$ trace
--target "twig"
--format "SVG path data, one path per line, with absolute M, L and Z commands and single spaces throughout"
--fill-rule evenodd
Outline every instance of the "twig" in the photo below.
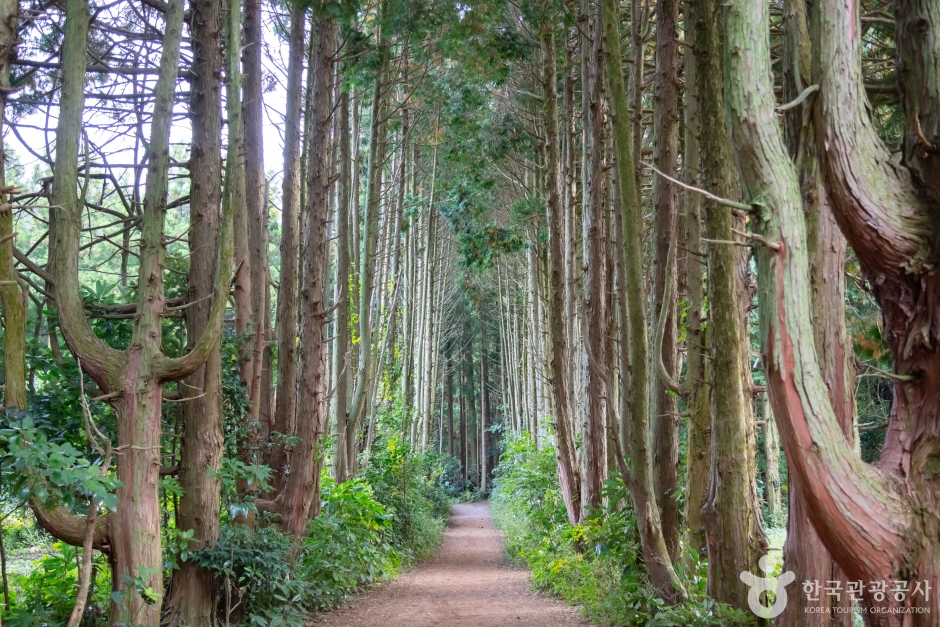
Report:
M 82 560 L 76 602 L 68 622 L 68 627 L 78 627 L 82 619 L 88 594 L 92 566 L 94 533 L 98 506 L 93 495 L 89 500 L 88 511 L 83 546 Z M 80 391 L 80 398 L 86 434 L 91 446 L 103 456 L 102 463 L 99 469 L 99 476 L 103 477 L 107 474 L 112 455 L 112 447 L 110 439 L 103 434 L 94 423 L 84 388 L 83 373 L 79 357 L 78 364 Z M 99 438 L 104 444 L 99 443 Z
M 797 98 L 785 104 L 776 107 L 776 112 L 783 112 L 795 108 L 801 104 L 813 93 L 819 90 L 819 84 L 815 84 L 809 86 L 801 92 Z
M 662 355 L 667 317 L 667 308 L 672 302 L 674 283 L 666 273 L 665 288 L 657 322 L 655 344 L 655 361 L 658 378 L 667 389 L 679 396 L 683 396 L 679 382 L 669 373 L 665 366 Z M 677 242 L 670 241 L 666 264 L 667 269 L 672 267 L 675 262 Z
M 692 186 L 682 182 L 664 173 L 651 164 L 641 160 L 640 162 L 643 166 L 648 167 L 660 176 L 677 185 L 685 189 L 698 193 L 715 202 L 722 205 L 746 211 L 750 211 L 752 208 L 750 205 L 719 197 L 703 189 Z
M 733 240 L 723 240 L 713 239 L 701 238 L 700 241 L 711 244 L 722 245 L 730 245 L 746 247 L 750 247 L 751 243 Z
M 176 399 L 164 397 L 162 402 L 184 402 L 198 399 L 203 397 L 207 394 L 204 393 L 199 395 L 191 397 L 182 398 Z
M 119 391 L 112 392 L 92 398 L 91 401 L 104 401 L 112 399 L 121 396 L 124 392 L 119 390 Z
M 917 135 L 919 139 L 924 145 L 927 149 L 931 151 L 935 148 L 933 144 L 929 141 L 928 141 L 923 132 L 921 124 L 919 119 L 919 115 L 915 114 L 914 123 L 915 121 L 915 130 Z
M 761 235 L 742 231 L 736 229 L 732 229 L 732 232 L 745 238 L 746 239 L 759 243 L 774 251 L 779 251 L 781 247 L 779 243 L 771 242 Z

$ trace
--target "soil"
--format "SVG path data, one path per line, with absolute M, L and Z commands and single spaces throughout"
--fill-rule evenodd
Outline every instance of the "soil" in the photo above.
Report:
M 494 528 L 486 502 L 454 505 L 442 545 L 435 556 L 386 585 L 363 594 L 345 606 L 320 617 L 318 623 L 339 627 L 561 627 L 587 626 L 591 624 L 579 618 L 577 608 L 569 606 L 560 600 L 530 591 L 528 584 L 528 571 L 507 564 L 501 534 Z

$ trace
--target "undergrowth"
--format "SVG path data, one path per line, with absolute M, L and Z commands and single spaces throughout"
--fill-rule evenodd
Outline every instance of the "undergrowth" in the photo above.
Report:
M 506 449 L 496 470 L 496 483 L 491 500 L 491 507 L 497 527 L 503 532 L 509 558 L 532 569 L 532 587 L 560 596 L 569 603 L 582 606 L 586 617 L 600 624 L 622 627 L 734 627 L 750 623 L 752 617 L 727 605 L 717 603 L 706 595 L 707 566 L 703 560 L 685 550 L 677 565 L 678 573 L 689 595 L 688 602 L 671 607 L 657 597 L 647 578 L 638 539 L 636 522 L 623 481 L 617 476 L 606 482 L 604 493 L 606 507 L 590 516 L 583 524 L 573 527 L 569 524 L 556 473 L 555 451 L 549 447 L 536 447 L 527 437 L 507 439 Z
M 376 440 L 371 459 L 359 477 L 338 485 L 323 471 L 320 513 L 309 524 L 307 534 L 300 542 L 280 531 L 276 518 L 259 514 L 254 530 L 236 521 L 224 510 L 220 540 L 211 547 L 189 553 L 186 541 L 166 548 L 165 579 L 168 583 L 180 561 L 191 560 L 213 571 L 220 585 L 219 623 L 268 627 L 303 627 L 311 613 L 337 606 L 365 586 L 390 579 L 415 562 L 431 555 L 440 542 L 451 500 L 442 477 L 444 462 L 439 456 L 414 453 L 395 437 Z M 11 609 L 3 613 L 3 627 L 65 626 L 74 604 L 78 572 L 75 548 L 56 543 L 54 551 L 34 563 L 29 573 L 11 580 Z M 96 569 L 83 627 L 104 626 L 110 599 L 110 573 L 105 556 L 96 553 Z

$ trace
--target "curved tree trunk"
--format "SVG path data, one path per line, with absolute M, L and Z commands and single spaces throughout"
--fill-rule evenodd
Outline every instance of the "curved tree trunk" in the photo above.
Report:
M 800 182 L 807 227 L 807 242 L 810 255 L 810 278 L 815 346 L 830 399 L 845 437 L 854 446 L 855 394 L 852 347 L 846 335 L 845 315 L 844 264 L 847 243 L 836 225 L 821 176 L 810 115 L 812 102 L 808 101 L 784 114 L 784 136 L 790 157 L 795 163 Z M 801 581 L 841 581 L 846 588 L 846 578 L 832 558 L 812 524 L 800 476 L 794 475 L 788 479 L 789 516 L 787 522 L 787 541 L 784 547 L 784 568 L 798 573 Z M 811 45 L 804 1 L 788 0 L 785 5 L 784 74 L 784 101 L 796 100 L 812 77 Z M 851 601 L 846 593 L 837 598 L 827 594 L 813 595 L 799 594 L 793 596 L 776 624 L 797 627 L 852 627 Z M 779 446 L 779 439 L 768 400 L 765 404 L 765 445 Z
M 220 340 L 232 255 L 230 203 L 224 203 L 219 272 L 215 284 L 208 327 L 185 356 L 170 359 L 161 354 L 162 320 L 165 310 L 163 287 L 164 226 L 167 198 L 169 156 L 169 136 L 182 33 L 182 0 L 169 2 L 151 129 L 146 193 L 144 198 L 137 311 L 130 347 L 124 353 L 109 347 L 96 337 L 85 317 L 79 292 L 78 254 L 82 207 L 77 196 L 78 141 L 81 125 L 89 16 L 87 4 L 81 0 L 69 0 L 66 4 L 65 36 L 61 56 L 64 66 L 51 203 L 59 207 L 55 266 L 55 292 L 60 324 L 70 350 L 82 361 L 82 366 L 106 393 L 116 395 L 110 400 L 116 416 L 118 447 L 122 452 L 118 466 L 118 510 L 104 519 L 112 552 L 114 581 L 122 598 L 112 597 L 111 624 L 115 626 L 131 618 L 135 623 L 153 627 L 159 626 L 163 592 L 159 502 L 158 495 L 162 384 L 188 377 L 201 367 Z M 151 589 L 157 598 L 145 600 L 125 579 L 138 577 L 143 587 Z M 71 524 L 71 519 L 59 517 L 57 522 Z M 48 518 L 45 512 L 38 512 L 36 518 Z M 61 539 L 70 541 L 68 528 Z
M 811 309 L 812 293 L 800 183 L 779 135 L 770 80 L 769 2 L 738 2 L 727 11 L 725 53 L 728 113 L 746 195 L 754 205 L 755 226 L 768 245 L 758 246 L 761 323 L 771 400 L 791 472 L 802 484 L 809 516 L 822 541 L 850 580 L 873 581 L 901 579 L 927 582 L 937 590 L 937 511 L 929 505 L 928 458 L 937 448 L 932 439 L 909 438 L 937 414 L 936 377 L 899 383 L 882 469 L 862 463 L 845 437 L 824 381 L 815 348 Z M 821 73 L 815 120 L 820 157 L 838 222 L 868 272 L 885 315 L 886 334 L 902 377 L 917 369 L 925 374 L 936 363 L 937 351 L 918 342 L 917 307 L 899 316 L 901 304 L 923 302 L 915 254 L 924 249 L 925 215 L 904 178 L 878 157 L 879 144 L 865 111 L 859 62 L 857 8 L 836 0 L 817 3 L 818 50 L 813 51 L 818 68 L 825 59 L 826 72 Z M 906 604 L 926 608 L 926 613 L 898 614 L 884 612 L 897 604 L 892 595 L 877 600 L 867 588 L 861 605 L 883 611 L 867 613 L 870 625 L 933 625 L 938 607 L 936 597 L 907 595 Z M 918 537 L 916 552 L 909 544 Z

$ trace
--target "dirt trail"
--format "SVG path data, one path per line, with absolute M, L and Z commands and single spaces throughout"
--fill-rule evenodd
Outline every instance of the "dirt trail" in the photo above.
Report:
M 487 503 L 455 505 L 441 546 L 435 556 L 389 584 L 358 597 L 346 606 L 321 616 L 318 622 L 336 627 L 569 627 L 591 625 L 578 617 L 578 610 L 558 600 L 529 591 L 527 579 L 528 571 L 512 567 L 506 563 L 501 534 L 493 528 Z

